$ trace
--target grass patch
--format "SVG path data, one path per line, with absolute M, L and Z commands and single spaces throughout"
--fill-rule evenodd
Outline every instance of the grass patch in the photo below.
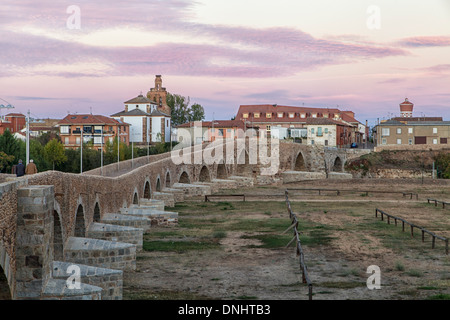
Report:
M 283 235 L 265 234 L 261 234 L 263 235 L 243 236 L 241 237 L 244 239 L 256 239 L 262 242 L 262 244 L 260 245 L 250 245 L 246 247 L 253 248 L 266 248 L 268 249 L 285 247 L 289 242 L 292 238 L 292 236 L 290 235 Z
M 450 294 L 446 294 L 443 293 L 435 295 L 428 297 L 427 296 L 427 300 L 450 300 Z
M 170 291 L 166 290 L 162 291 L 147 291 L 135 290 L 134 288 L 132 292 L 124 288 L 123 293 L 123 300 L 210 300 L 211 298 L 205 296 L 192 293 L 176 291 Z
M 170 252 L 183 253 L 188 251 L 197 250 L 201 250 L 216 249 L 221 246 L 217 243 L 209 241 L 143 241 L 143 250 L 149 252 L 159 251 L 166 252 Z

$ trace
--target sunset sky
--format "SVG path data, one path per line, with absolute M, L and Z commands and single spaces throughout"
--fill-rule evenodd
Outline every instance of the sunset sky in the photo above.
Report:
M 415 104 L 414 116 L 441 116 L 450 121 L 450 1 L 444 0 L 369 0 L 269 0 L 143 0 L 137 1 L 73 0 L 2 0 L 0 6 L 0 105 L 5 100 L 16 107 L 12 110 L 0 110 L 2 116 L 10 111 L 26 113 L 28 109 L 35 118 L 62 118 L 68 113 L 91 113 L 109 115 L 123 110 L 123 102 L 149 90 L 154 84 L 155 74 L 161 74 L 168 92 L 189 96 L 191 103 L 200 103 L 205 109 L 207 119 L 231 119 L 241 104 L 274 104 L 294 106 L 328 107 L 354 111 L 358 120 L 373 125 L 376 121 L 400 114 L 398 104 L 406 97 Z M 67 8 L 77 6 L 80 10 L 79 15 Z

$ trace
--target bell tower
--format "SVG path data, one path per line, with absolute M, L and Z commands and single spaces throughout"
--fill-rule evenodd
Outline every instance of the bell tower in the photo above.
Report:
M 162 79 L 161 75 L 156 75 L 155 78 L 155 87 L 150 89 L 147 94 L 147 98 L 148 98 L 153 101 L 158 105 L 158 110 L 169 115 L 171 114 L 171 110 L 170 108 L 167 104 L 167 93 L 166 89 L 162 85 Z

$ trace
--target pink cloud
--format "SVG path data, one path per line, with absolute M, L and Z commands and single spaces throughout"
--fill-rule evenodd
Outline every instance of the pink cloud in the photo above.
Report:
M 435 47 L 450 46 L 450 36 L 419 36 L 417 37 L 411 37 L 402 39 L 398 41 L 399 44 L 406 47 Z

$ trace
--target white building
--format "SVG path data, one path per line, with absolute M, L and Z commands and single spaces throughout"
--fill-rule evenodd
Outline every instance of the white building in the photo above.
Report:
M 159 110 L 158 105 L 154 102 L 140 94 L 140 95 L 128 101 L 124 102 L 125 107 L 124 111 L 111 115 L 112 118 L 123 121 L 130 124 L 130 142 L 141 143 L 170 142 L 171 116 Z

